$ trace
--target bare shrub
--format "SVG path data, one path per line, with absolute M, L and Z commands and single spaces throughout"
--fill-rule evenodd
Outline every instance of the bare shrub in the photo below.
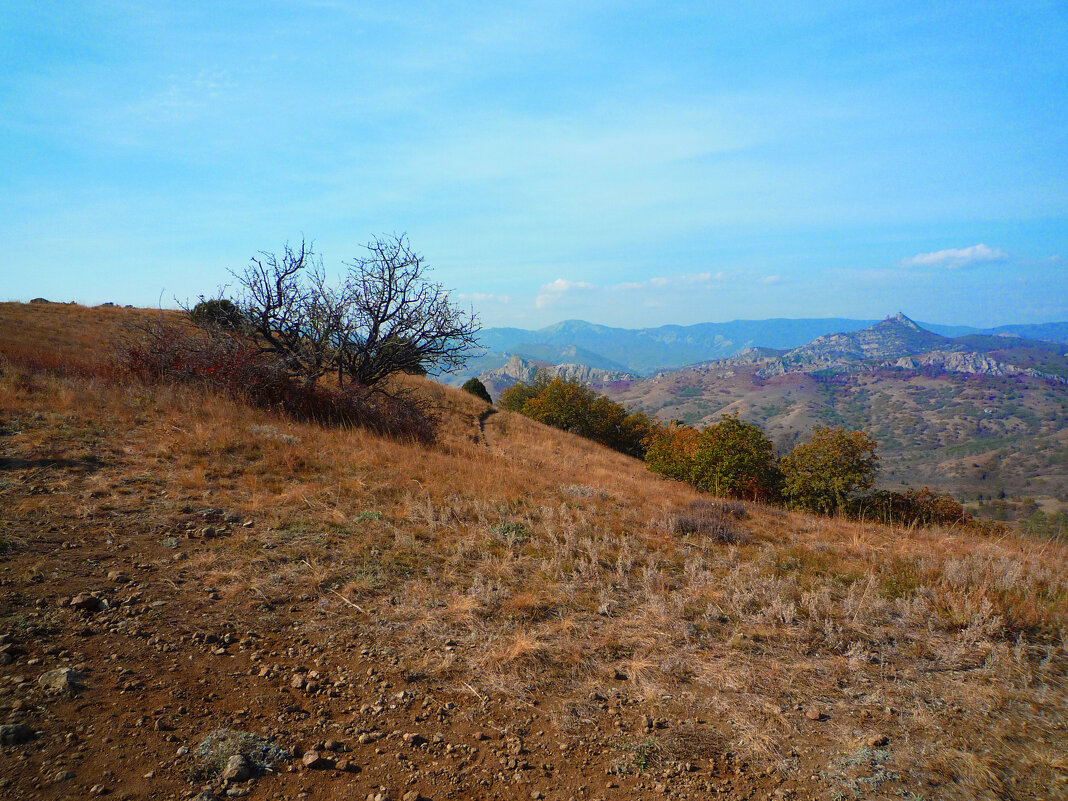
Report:
M 722 544 L 738 544 L 748 540 L 749 532 L 736 524 L 737 520 L 746 518 L 748 514 L 743 505 L 736 502 L 718 502 L 694 501 L 684 511 L 671 515 L 668 519 L 668 530 L 676 536 L 701 536 Z
M 296 419 L 335 425 L 366 428 L 386 435 L 429 443 L 434 440 L 434 420 L 428 408 L 409 392 L 383 393 L 362 385 L 332 387 L 296 379 L 278 359 L 241 337 L 227 333 L 219 335 L 161 321 L 155 321 L 133 329 L 120 359 L 130 373 L 141 380 L 153 383 L 172 382 L 201 384 L 219 389 L 256 407 L 280 411 Z

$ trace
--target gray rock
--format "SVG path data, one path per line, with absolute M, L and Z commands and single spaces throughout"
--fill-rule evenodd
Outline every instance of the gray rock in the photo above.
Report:
M 81 688 L 84 675 L 73 669 L 64 667 L 48 671 L 41 675 L 38 680 L 38 684 L 48 693 L 64 693 L 72 695 L 77 693 Z
M 334 757 L 327 755 L 315 750 L 310 750 L 305 752 L 302 758 L 302 762 L 305 767 L 309 769 L 324 769 L 333 768 L 336 763 Z
M 244 756 L 240 754 L 235 754 L 229 758 L 225 766 L 220 774 L 220 778 L 225 781 L 229 781 L 240 782 L 245 781 L 250 777 L 251 773 L 248 763 Z

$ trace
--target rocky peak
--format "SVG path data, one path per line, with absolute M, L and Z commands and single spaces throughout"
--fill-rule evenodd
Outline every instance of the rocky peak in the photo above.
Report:
M 888 317 L 882 322 L 889 324 L 904 326 L 915 331 L 923 331 L 920 326 L 902 313 L 898 312 L 897 314 Z

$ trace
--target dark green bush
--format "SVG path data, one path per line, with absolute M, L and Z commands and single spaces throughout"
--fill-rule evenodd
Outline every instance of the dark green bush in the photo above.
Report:
M 462 385 L 461 389 L 466 392 L 485 401 L 486 402 L 492 404 L 492 399 L 484 384 L 476 377 L 472 377 Z
M 247 322 L 236 305 L 231 300 L 224 298 L 204 299 L 202 298 L 189 313 L 192 321 L 200 325 L 211 325 L 226 329 L 235 330 L 242 328 Z

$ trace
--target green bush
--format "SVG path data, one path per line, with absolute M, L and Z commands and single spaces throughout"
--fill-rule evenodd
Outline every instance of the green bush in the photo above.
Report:
M 548 380 L 539 375 L 530 383 L 518 382 L 505 390 L 500 394 L 498 405 L 502 409 L 523 414 L 523 408 L 527 401 L 537 396 L 548 384 Z
M 650 469 L 663 475 L 690 483 L 696 488 L 718 495 L 752 500 L 771 501 L 778 498 L 781 477 L 775 461 L 774 447 L 758 426 L 743 422 L 736 416 L 723 415 L 720 422 L 700 431 L 686 426 L 674 425 L 660 428 L 650 436 L 645 458 Z
M 212 325 L 224 329 L 237 330 L 242 328 L 247 321 L 238 308 L 231 300 L 224 298 L 204 299 L 202 298 L 189 313 L 192 321 L 200 325 Z
M 869 489 L 873 484 L 877 466 L 876 443 L 867 433 L 840 428 L 816 427 L 808 442 L 796 446 L 779 464 L 783 477 L 782 493 L 793 507 L 824 513 L 849 512 L 847 501 L 855 492 Z
M 535 381 L 534 385 L 517 384 L 502 393 L 499 405 L 506 410 L 517 411 L 530 418 L 598 442 L 616 450 L 640 458 L 644 453 L 647 440 L 653 428 L 647 416 L 641 413 L 631 414 L 625 408 L 579 383 L 556 378 L 550 381 Z
M 462 385 L 461 389 L 466 392 L 485 401 L 486 402 L 492 404 L 492 399 L 484 384 L 476 377 L 472 377 Z

